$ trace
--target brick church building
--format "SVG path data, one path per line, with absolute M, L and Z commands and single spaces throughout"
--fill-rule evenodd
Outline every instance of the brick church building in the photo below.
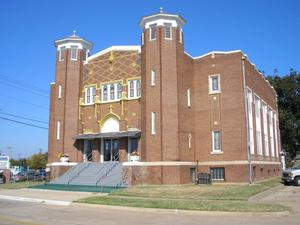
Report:
M 92 43 L 74 34 L 66 38 L 55 41 L 56 53 L 56 80 L 51 85 L 48 167 L 53 171 L 58 168 L 84 162 L 104 163 L 110 161 L 120 161 L 130 184 L 178 184 L 191 182 L 192 176 L 197 172 L 210 172 L 214 181 L 239 182 L 246 182 L 270 178 L 279 174 L 280 164 L 280 143 L 278 113 L 275 90 L 241 50 L 226 52 L 215 51 L 194 58 L 184 50 L 184 36 L 183 27 L 186 21 L 179 15 L 161 12 L 142 17 L 139 24 L 142 29 L 140 45 L 134 46 L 113 46 L 91 55 Z M 69 161 L 61 164 L 59 155 L 67 156 Z

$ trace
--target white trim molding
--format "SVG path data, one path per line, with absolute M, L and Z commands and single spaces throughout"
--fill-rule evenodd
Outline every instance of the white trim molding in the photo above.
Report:
M 221 93 L 221 81 L 220 74 L 213 74 L 208 76 L 209 93 L 210 94 L 216 94 Z M 217 88 L 218 89 L 214 90 L 214 85 L 213 80 L 216 79 L 217 79 Z
M 75 162 L 51 162 L 53 163 L 49 163 L 45 166 L 47 167 L 54 166 L 75 166 L 79 163 Z
M 125 166 L 187 166 L 191 165 L 192 166 L 196 166 L 197 164 L 196 162 L 184 161 L 157 161 L 155 162 L 123 162 L 122 165 Z M 198 162 L 198 165 L 212 166 L 216 166 L 235 165 L 247 165 L 250 163 L 246 160 L 240 160 L 238 161 L 220 161 L 202 162 Z M 252 161 L 252 164 L 256 164 L 256 165 L 260 164 L 265 165 L 280 165 L 280 162 L 270 161 Z
M 112 46 L 101 51 L 92 55 L 87 58 L 86 63 L 94 59 L 111 51 L 138 51 L 140 54 L 141 50 L 141 46 L 139 45 L 133 45 L 131 46 Z

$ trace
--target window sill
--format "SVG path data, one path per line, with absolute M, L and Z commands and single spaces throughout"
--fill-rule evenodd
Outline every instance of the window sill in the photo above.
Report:
M 212 151 L 211 153 L 212 155 L 216 155 L 223 154 L 223 151 Z
M 127 100 L 134 100 L 142 98 L 140 97 L 134 97 L 130 98 L 127 98 Z
M 222 92 L 220 91 L 209 91 L 209 94 L 220 94 Z
M 100 104 L 110 103 L 117 102 L 121 101 L 121 99 L 120 99 L 116 100 L 108 101 L 102 101 L 98 103 Z
M 94 105 L 96 103 L 84 103 L 83 106 L 87 106 Z

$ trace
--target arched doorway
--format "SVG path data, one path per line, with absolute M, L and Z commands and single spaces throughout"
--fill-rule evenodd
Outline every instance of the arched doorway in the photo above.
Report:
M 106 119 L 101 127 L 101 133 L 118 132 L 119 130 L 119 120 L 118 120 L 114 117 L 110 117 Z
M 101 161 L 119 161 L 119 139 L 115 138 L 103 138 L 101 141 Z M 108 133 L 119 132 L 120 130 L 119 120 L 120 118 L 116 115 L 112 113 L 111 113 L 107 115 L 99 122 L 100 128 L 101 133 Z

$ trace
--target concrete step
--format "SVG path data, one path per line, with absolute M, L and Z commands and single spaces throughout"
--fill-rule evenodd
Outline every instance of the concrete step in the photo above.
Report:
M 100 186 L 98 185 L 105 186 L 122 186 L 127 185 L 122 183 L 123 176 L 122 171 L 122 164 L 117 162 L 108 162 L 104 163 L 83 163 L 79 164 L 71 169 L 66 173 L 51 183 L 56 184 L 65 184 L 88 185 L 95 185 Z

